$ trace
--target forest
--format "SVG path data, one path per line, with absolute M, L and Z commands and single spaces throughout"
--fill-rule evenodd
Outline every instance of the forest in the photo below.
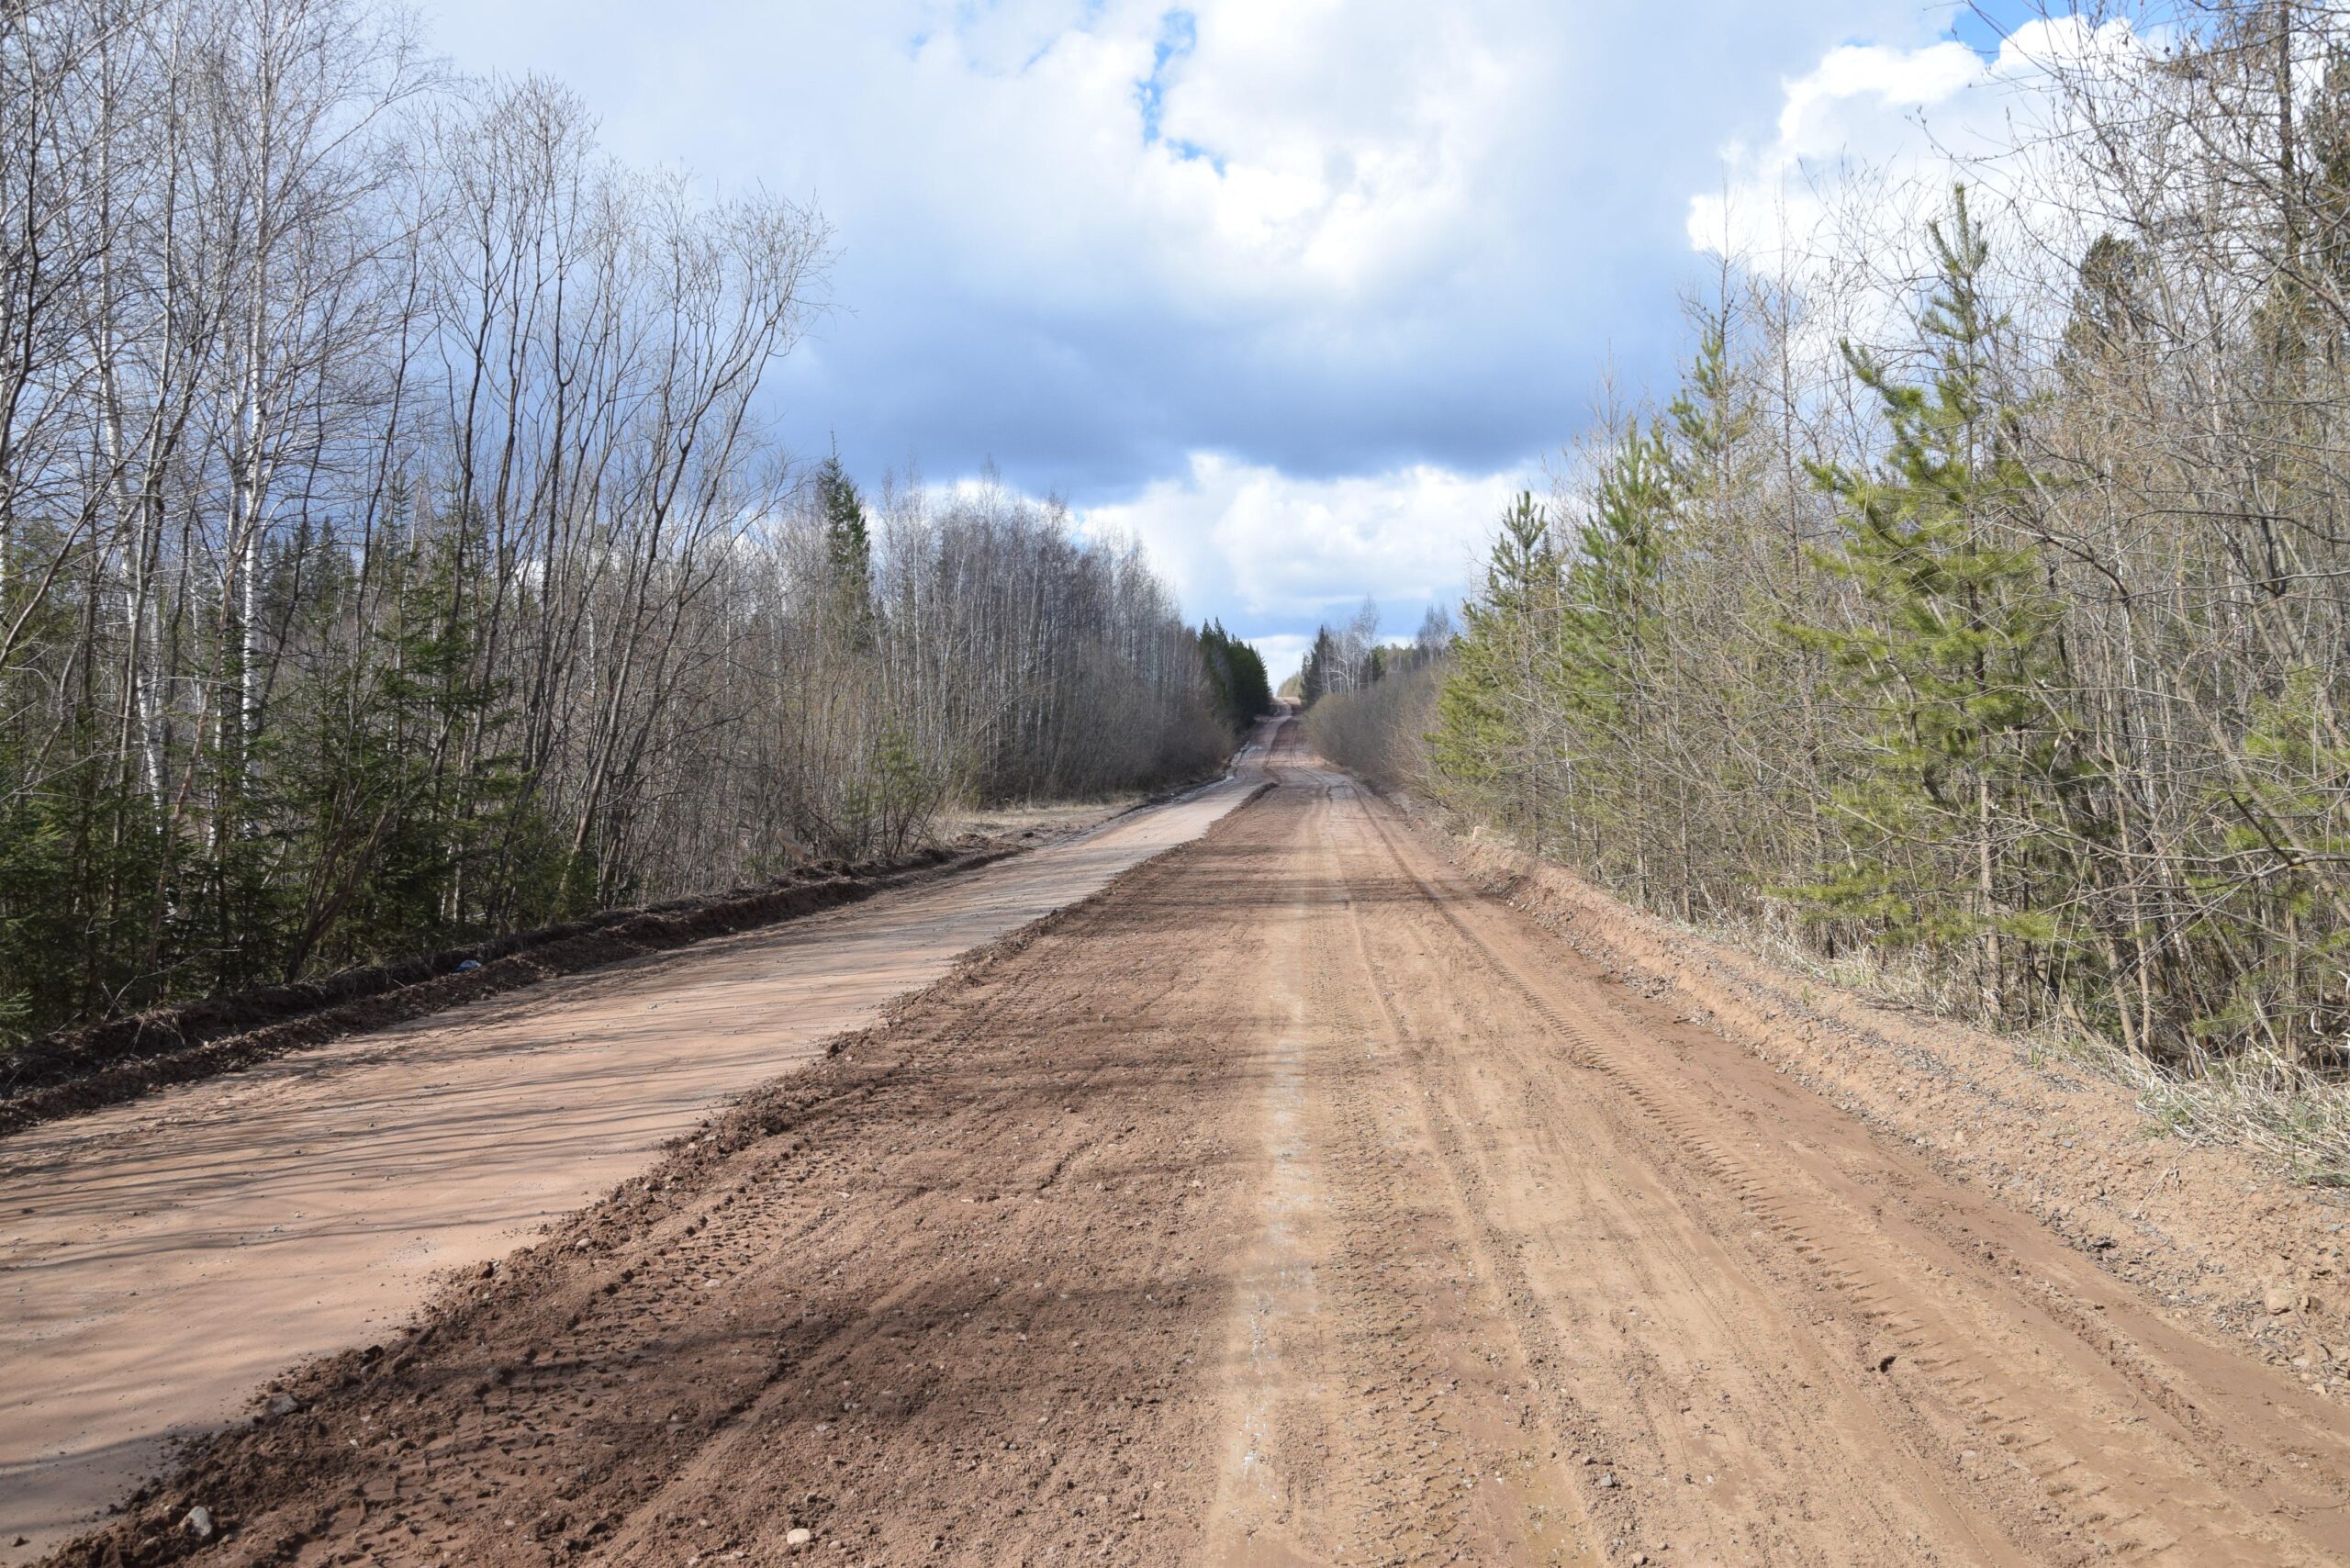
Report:
M 1939 1004 L 1997 1025 L 2078 1031 L 2165 1069 L 2263 1073 L 2289 1083 L 2342 1072 L 2350 1018 L 2350 30 L 2329 6 L 2227 0 L 2065 20 L 2041 29 L 2036 94 L 2010 112 L 2006 144 L 1953 159 L 1950 178 L 1823 191 L 1827 223 L 1801 252 L 1730 255 L 1690 300 L 1681 384 L 1646 403 L 1601 410 L 1597 435 L 1565 451 L 1550 494 L 1525 494 L 1498 521 L 1480 584 L 1437 661 L 1384 679 L 1333 627 L 1324 695 L 1308 718 L 1322 750 L 1674 919 L 1765 936 L 1819 958 L 1897 956 L 1926 975 Z
M 934 491 L 902 476 L 864 494 L 840 464 L 789 453 L 772 428 L 772 373 L 823 314 L 832 234 L 813 207 L 758 193 L 706 200 L 681 173 L 625 166 L 600 150 L 590 106 L 548 80 L 464 81 L 437 64 L 401 11 L 366 0 L 47 0 L 0 9 L 0 1045 L 58 1025 L 408 953 L 613 904 L 755 880 L 808 858 L 891 857 L 924 836 L 949 803 L 1102 796 L 1203 776 L 1270 700 L 1256 654 L 1214 625 L 1193 631 L 1137 548 L 1084 537 L 1063 509 L 985 483 Z

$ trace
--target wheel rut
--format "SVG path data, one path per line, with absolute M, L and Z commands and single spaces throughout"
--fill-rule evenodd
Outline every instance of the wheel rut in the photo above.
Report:
M 1752 1058 L 1672 1021 L 1662 1009 L 1557 963 L 1529 962 L 1523 934 L 1457 879 L 1423 874 L 1375 807 L 1364 818 L 1389 857 L 1494 982 L 1539 1015 L 1566 1063 L 1602 1081 L 1716 1192 L 1757 1223 L 1745 1237 L 1758 1276 L 1781 1275 L 1835 1300 L 1837 1330 L 1819 1338 L 1876 1376 L 1846 1379 L 1921 1462 L 1950 1474 L 1953 1510 L 1983 1514 L 1968 1530 L 1990 1555 L 2186 1562 L 2335 1562 L 2345 1558 L 2344 1433 L 2324 1403 L 2170 1321 L 2052 1238 L 1871 1139 L 1858 1124 L 1772 1078 Z M 1774 1102 L 1806 1112 L 1798 1124 L 1752 1114 Z
M 1271 758 L 1279 786 L 1186 848 L 1147 862 L 746 1101 L 542 1244 L 458 1282 L 411 1329 L 286 1379 L 294 1408 L 210 1444 L 74 1559 L 164 1562 L 186 1551 L 176 1520 L 201 1502 L 221 1527 L 204 1558 L 252 1563 L 712 1563 L 1694 1564 L 2320 1563 L 2349 1561 L 2350 1442 L 2333 1406 L 2105 1272 L 2045 1229 L 1559 944 L 1457 874 L 1376 799 L 1301 753 L 1292 725 Z

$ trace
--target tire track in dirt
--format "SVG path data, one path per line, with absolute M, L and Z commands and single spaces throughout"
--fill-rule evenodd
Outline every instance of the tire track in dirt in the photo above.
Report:
M 1493 977 L 1539 1014 L 1570 1061 L 1601 1078 L 1755 1221 L 1768 1240 L 1755 1264 L 1841 1298 L 1840 1361 L 1874 1367 L 1877 1376 L 1850 1381 L 1923 1460 L 1939 1460 L 1981 1503 L 2034 1558 L 2105 1557 L 2167 1562 L 2343 1562 L 2345 1439 L 2333 1411 L 2298 1386 L 2171 1322 L 2023 1218 L 1976 1199 L 1869 1137 L 1857 1123 L 1777 1082 L 1741 1053 L 1585 984 L 1572 986 L 1551 948 L 1531 963 L 1516 934 L 1471 890 L 1424 878 L 1375 809 L 1366 819 L 1396 865 Z M 1755 1109 L 1776 1102 L 1784 1115 L 1767 1128 Z M 1524 1063 L 1530 1082 L 1542 1071 L 1539 1058 Z
M 1469 1190 L 1527 1339 L 1558 1370 L 1543 1394 L 1583 1462 L 1571 1466 L 1610 1560 L 1696 1552 L 1695 1561 L 1999 1561 L 2011 1555 L 1940 1495 L 1931 1476 L 1866 1409 L 1820 1393 L 1838 1385 L 1838 1370 L 1787 1313 L 1752 1289 L 1730 1255 L 1676 1205 L 1642 1148 L 1608 1137 L 1606 1104 L 1522 1043 L 1566 1035 L 1555 1010 L 1521 986 L 1420 879 L 1367 813 L 1355 821 L 1360 877 L 1382 876 L 1409 927 L 1382 932 L 1377 946 L 1412 1033 L 1428 1043 L 1419 1055 L 1428 1101 L 1445 1111 L 1447 1158 Z M 1415 980 L 1433 967 L 1448 982 Z
M 1328 1560 L 1335 1547 L 1321 1526 L 1334 1513 L 1327 1492 L 1332 1482 L 1360 1473 L 1354 1427 L 1341 1420 L 1333 1396 L 1321 1278 L 1332 1257 L 1322 1151 L 1304 1126 L 1306 1058 L 1310 1048 L 1304 941 L 1315 903 L 1302 884 L 1273 920 L 1268 935 L 1266 988 L 1275 1032 L 1268 1051 L 1261 1109 L 1261 1226 L 1238 1263 L 1226 1354 L 1230 1372 L 1224 1424 L 1230 1435 L 1200 1558 L 1204 1563 L 1276 1565 Z
M 1318 1216 L 1313 1304 L 1322 1321 L 1310 1336 L 1293 1333 L 1315 1359 L 1292 1358 L 1290 1382 L 1313 1386 L 1336 1411 L 1315 1428 L 1339 1434 L 1315 1452 L 1294 1443 L 1275 1462 L 1293 1506 L 1246 1539 L 1212 1533 L 1203 1562 L 1585 1562 L 1579 1509 L 1554 1484 L 1558 1442 L 1526 1405 L 1528 1375 L 1458 1191 L 1447 1181 L 1395 1038 L 1364 998 L 1376 992 L 1359 942 L 1355 894 L 1334 851 L 1338 819 L 1352 808 L 1350 785 L 1309 778 L 1290 791 L 1313 800 L 1297 835 L 1308 856 L 1304 890 L 1318 917 L 1303 921 L 1302 939 L 1284 955 L 1308 1003 L 1301 1065 L 1303 1140 L 1315 1151 L 1311 1164 L 1277 1175 L 1277 1184 L 1311 1182 L 1304 1200 Z
M 1340 778 L 1328 792 L 1344 810 L 1326 816 L 1321 839 L 1326 872 L 1340 889 L 1346 929 L 1331 933 L 1321 958 L 1334 1008 L 1348 1028 L 1368 1036 L 1364 1056 L 1380 1079 L 1362 1074 L 1349 1105 L 1361 1166 L 1385 1165 L 1386 1185 L 1364 1195 L 1360 1228 L 1365 1248 L 1376 1247 L 1397 1187 L 1408 1182 L 1418 1193 L 1414 1210 L 1427 1216 L 1417 1246 L 1447 1259 L 1458 1282 L 1423 1308 L 1427 1321 L 1444 1325 L 1438 1343 L 1449 1374 L 1421 1408 L 1441 1407 L 1428 1424 L 1450 1442 L 1423 1441 L 1413 1458 L 1438 1501 L 1452 1503 L 1456 1517 L 1430 1545 L 1520 1563 L 1595 1562 L 1590 1514 L 1561 1482 L 1561 1436 L 1540 1414 L 1528 1337 L 1509 1308 L 1509 1267 L 1482 1211 L 1486 1195 L 1457 1158 L 1457 1129 L 1436 1110 L 1424 1074 L 1425 1050 L 1400 1016 L 1370 951 L 1362 896 L 1342 856 L 1346 826 L 1360 806 L 1354 785 Z
M 222 1523 L 222 1561 L 426 1562 L 781 1561 L 798 1528 L 843 1562 L 1174 1561 L 1194 1552 L 1214 1492 L 1233 1238 L 1257 1210 L 1246 1104 L 1262 1093 L 1266 948 L 1215 910 L 1268 907 L 1281 893 L 1281 863 L 1256 812 L 1244 810 L 1175 860 L 1150 862 L 802 1073 L 755 1096 L 711 1133 L 379 1355 L 341 1357 L 294 1385 L 306 1407 L 230 1438 L 88 1551 L 164 1558 L 188 1544 L 171 1527 L 198 1495 Z
M 897 996 L 938 978 L 961 953 L 1095 890 L 1115 871 L 1196 834 L 1256 786 L 1253 776 L 1120 818 L 1078 838 L 950 879 L 901 887 L 848 907 L 561 980 L 0 1139 L 0 1563 L 54 1547 L 167 1457 L 167 1439 L 196 1436 L 239 1418 L 268 1379 L 298 1361 L 385 1334 L 430 1296 L 445 1270 L 478 1271 L 531 1233 L 659 1161 L 662 1144 L 694 1132 L 733 1096 L 811 1058 L 837 1030 L 864 1026 Z
M 1351 783 L 1301 756 L 1292 726 L 1275 757 L 1281 787 L 778 1083 L 546 1244 L 450 1297 L 410 1336 L 315 1368 L 290 1387 L 302 1407 L 219 1442 L 81 1557 L 164 1560 L 192 1547 L 173 1525 L 201 1501 L 223 1527 L 206 1556 L 220 1562 L 428 1563 L 2311 1563 L 2344 1561 L 2350 1444 L 2331 1406 L 2069 1251 L 2044 1226 L 1966 1186 L 1554 942 L 1456 877 Z

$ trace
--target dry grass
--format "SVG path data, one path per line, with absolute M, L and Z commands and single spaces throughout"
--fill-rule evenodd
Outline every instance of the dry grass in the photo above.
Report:
M 948 842 L 967 833 L 1011 840 L 1031 832 L 1046 837 L 1088 829 L 1144 803 L 1149 797 L 1139 791 L 1117 792 L 1091 801 L 1035 801 L 980 806 L 952 804 L 941 809 L 933 824 L 934 837 Z
M 1962 976 L 1932 968 L 1915 949 L 1858 948 L 1830 958 L 1795 937 L 1787 923 L 1763 918 L 1692 923 L 1646 907 L 1620 889 L 1609 893 L 1684 935 L 1721 944 L 1787 971 L 1846 991 L 1870 1002 L 1897 1006 L 1958 1023 L 2006 1042 L 2028 1066 L 2059 1059 L 2129 1090 L 2154 1132 L 2194 1142 L 2243 1148 L 2264 1157 L 2291 1181 L 2312 1186 L 2350 1189 L 2350 1081 L 2311 1071 L 2272 1052 L 2256 1051 L 2226 1058 L 2201 1052 L 2185 1068 L 2158 1063 L 2087 1028 L 2059 1020 L 2022 1028 L 1998 1026 L 1978 989 Z M 1449 814 L 1421 797 L 1411 804 L 1442 821 Z M 1453 819 L 1456 830 L 1506 842 L 1505 835 L 1472 832 L 1467 820 Z M 1587 879 L 1589 873 L 1571 865 L 1564 868 Z
M 2005 1040 L 2030 1064 L 2061 1058 L 2129 1090 L 2159 1131 L 2191 1141 L 2243 1147 L 2263 1155 L 2300 1183 L 2350 1188 L 2350 1083 L 2316 1074 L 2266 1051 L 2226 1057 L 2202 1055 L 2184 1069 L 2158 1063 L 2079 1025 L 2053 1021 L 2025 1029 L 1998 1028 L 1974 987 L 1957 977 L 1932 969 L 1915 952 L 1862 949 L 1828 958 L 1798 941 L 1780 926 L 1762 921 L 1699 925 L 1658 916 L 1679 930 L 1731 946 L 1781 968 L 1851 991 L 1871 1002 L 1896 1004 L 1961 1023 Z

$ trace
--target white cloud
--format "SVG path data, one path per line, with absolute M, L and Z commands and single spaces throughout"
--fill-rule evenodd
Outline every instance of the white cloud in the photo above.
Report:
M 2032 19 L 2016 28 L 1989 60 L 1953 40 L 1917 48 L 1850 44 L 1829 50 L 1810 72 L 1785 83 L 1775 137 L 1758 148 L 1735 143 L 1725 151 L 1723 189 L 1690 197 L 1685 228 L 1691 246 L 1800 281 L 1814 278 L 1841 260 L 1907 256 L 1925 219 L 1947 207 L 1953 183 L 1963 180 L 2001 208 L 2001 218 L 2076 255 L 2085 210 L 2095 206 L 2079 164 L 2064 153 L 2057 78 L 2062 73 L 2095 72 L 2145 47 L 2126 19 L 2095 23 L 2067 16 Z
M 1311 635 L 1300 633 L 1259 634 L 1249 640 L 1264 661 L 1270 682 L 1276 687 L 1302 669 L 1304 656 L 1315 640 Z
M 834 314 L 778 378 L 780 428 L 804 451 L 837 447 L 862 478 L 912 458 L 932 473 L 973 473 L 992 458 L 1008 483 L 1130 524 L 1181 585 L 1188 612 L 1293 638 L 1369 590 L 1404 617 L 1413 600 L 1458 592 L 1518 470 L 1577 433 L 1606 364 L 1631 382 L 1665 374 L 1680 342 L 1676 292 L 1687 262 L 1681 194 L 1707 184 L 1725 132 L 1778 113 L 1780 78 L 1810 71 L 1836 39 L 1923 42 L 1932 29 L 1915 0 L 1813 0 L 1794 8 L 1689 0 L 1666 26 L 1647 0 L 430 0 L 435 41 L 465 68 L 546 72 L 571 82 L 606 118 L 607 142 L 629 160 L 685 162 L 716 184 L 812 197 L 838 231 Z
M 1196 311 L 1322 306 L 1420 274 L 1433 258 L 1492 241 L 1460 222 L 1500 169 L 1504 133 L 1538 111 L 1567 29 L 1513 0 L 1474 0 L 1447 15 L 1408 0 L 1266 5 L 1260 0 L 1197 0 L 1178 8 L 1151 0 L 1040 0 L 986 6 L 899 0 L 851 6 L 733 3 L 666 10 L 660 29 L 636 28 L 626 73 L 666 104 L 632 99 L 608 128 L 631 156 L 688 160 L 706 174 L 814 192 L 853 251 L 880 243 L 880 235 L 923 232 L 951 248 L 907 258 L 938 269 L 941 285 L 1066 307 L 1145 297 Z M 610 0 L 580 13 L 556 0 L 495 0 L 444 17 L 442 29 L 502 58 L 524 53 L 599 75 L 613 62 L 583 52 L 586 41 L 622 28 L 631 6 Z
M 1088 532 L 1129 535 L 1140 539 L 1188 602 L 1228 604 L 1235 628 L 1267 623 L 1304 624 L 1349 613 L 1366 593 L 1386 605 L 1390 615 L 1455 597 L 1473 579 L 1497 519 L 1518 490 L 1545 487 L 1539 476 L 1521 470 L 1475 476 L 1422 465 L 1383 474 L 1314 481 L 1211 454 L 1193 454 L 1183 477 L 1156 480 L 1130 501 L 1085 508 L 1079 519 Z

